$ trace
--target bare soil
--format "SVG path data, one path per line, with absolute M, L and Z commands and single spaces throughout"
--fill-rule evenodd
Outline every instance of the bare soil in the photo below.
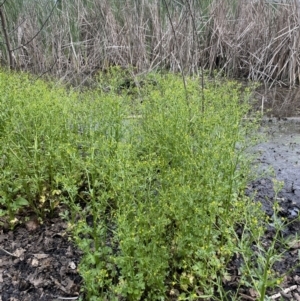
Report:
M 67 297 L 74 297 L 74 300 L 78 298 L 82 281 L 77 269 L 81 254 L 79 250 L 75 248 L 70 240 L 66 231 L 66 224 L 58 218 L 54 218 L 47 221 L 43 225 L 39 225 L 35 220 L 31 220 L 25 224 L 17 227 L 12 231 L 5 229 L 0 229 L 0 301 L 32 301 L 37 300 L 44 301 L 63 300 Z

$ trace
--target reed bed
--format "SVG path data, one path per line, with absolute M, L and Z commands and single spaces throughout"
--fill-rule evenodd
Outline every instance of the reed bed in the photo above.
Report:
M 214 0 L 146 0 L 92 0 L 54 1 L 26 0 L 21 1 L 6 1 L 0 7 L 2 26 L 2 34 L 0 38 L 1 62 L 2 66 L 9 66 L 13 69 L 29 71 L 41 76 L 45 74 L 76 85 L 90 85 L 92 76 L 99 71 L 107 69 L 111 64 L 125 67 L 134 66 L 138 73 L 155 69 L 186 72 L 192 74 L 197 73 L 201 70 L 208 70 L 211 75 L 216 71 L 228 77 L 243 78 L 291 86 L 296 85 L 300 80 L 299 59 L 300 50 L 299 27 L 300 23 L 299 4 L 297 0 L 292 0 L 287 3 L 258 0 Z

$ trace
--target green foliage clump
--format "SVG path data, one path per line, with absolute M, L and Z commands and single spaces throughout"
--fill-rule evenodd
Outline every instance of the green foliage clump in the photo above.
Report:
M 24 74 L 7 74 L 1 71 L 0 79 L 1 100 L 0 104 L 1 118 L 0 150 L 1 156 L 1 176 L 0 203 L 8 210 L 10 218 L 13 219 L 20 208 L 28 205 L 37 215 L 42 217 L 44 213 L 58 205 L 57 196 L 58 192 L 55 180 L 56 176 L 65 170 L 64 158 L 69 161 L 66 154 L 67 143 L 72 141 L 72 132 L 70 126 L 68 107 L 71 108 L 72 93 L 66 98 L 67 94 L 63 89 L 53 88 L 41 81 L 36 81 Z
M 199 87 L 199 78 L 186 78 L 186 91 L 183 87 L 181 77 L 171 74 L 162 75 L 150 74 L 144 81 L 144 85 L 119 90 L 120 79 L 105 77 L 111 87 L 105 91 L 101 88 L 81 94 L 48 85 L 41 81 L 34 82 L 26 75 L 7 74 L 0 72 L 1 109 L 0 166 L 3 171 L 1 175 L 0 203 L 2 215 L 9 214 L 12 222 L 23 207 L 34 211 L 41 219 L 63 204 L 68 207 L 63 216 L 69 218 L 69 226 L 75 241 L 84 253 L 80 266 L 80 272 L 84 279 L 87 300 L 164 300 L 175 297 L 179 300 L 192 300 L 213 296 L 215 284 L 226 275 L 226 267 L 237 247 L 236 225 L 241 224 L 250 214 L 260 220 L 260 211 L 244 195 L 244 189 L 248 179 L 250 159 L 246 157 L 245 150 L 253 141 L 249 136 L 255 127 L 255 123 L 247 124 L 243 120 L 249 109 L 238 83 L 232 82 L 207 82 L 203 88 Z
M 199 298 L 199 292 L 211 297 L 214 292 L 213 284 L 226 273 L 226 266 L 234 252 L 236 245 L 235 226 L 243 221 L 247 212 L 255 213 L 259 220 L 259 211 L 243 195 L 250 161 L 245 157 L 245 151 L 250 142 L 247 136 L 255 125 L 245 125 L 243 118 L 249 109 L 243 98 L 237 83 L 207 83 L 202 97 L 198 78 L 187 78 L 187 91 L 183 90 L 182 79 L 174 75 L 156 76 L 154 85 L 144 85 L 136 96 L 142 96 L 141 102 L 135 102 L 134 111 L 137 115 L 124 115 L 114 124 L 118 131 L 118 137 L 107 137 L 99 141 L 100 145 L 109 151 L 107 156 L 108 164 L 102 161 L 96 165 L 102 169 L 90 171 L 90 199 L 92 206 L 93 225 L 89 226 L 85 223 L 86 212 L 82 216 L 80 225 L 74 226 L 77 242 L 88 256 L 82 260 L 81 270 L 89 292 L 89 299 L 105 298 L 116 300 L 122 296 L 128 300 L 163 300 L 174 292 L 178 292 L 178 300 L 191 300 Z M 132 91 L 121 91 L 112 83 L 113 88 L 105 96 L 121 102 L 117 112 L 131 112 L 132 98 Z M 82 234 L 90 237 L 82 241 Z M 100 161 L 100 157 L 96 156 L 95 163 Z

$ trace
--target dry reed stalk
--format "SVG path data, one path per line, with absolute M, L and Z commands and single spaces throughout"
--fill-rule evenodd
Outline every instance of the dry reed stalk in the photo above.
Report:
M 12 47 L 17 49 L 14 53 L 17 68 L 40 74 L 48 72 L 52 75 L 79 85 L 84 83 L 89 84 L 91 75 L 112 65 L 135 66 L 138 72 L 156 68 L 167 69 L 176 72 L 183 70 L 189 73 L 197 73 L 200 66 L 212 72 L 216 70 L 229 76 L 263 81 L 267 83 L 280 83 L 292 86 L 300 82 L 300 36 L 299 32 L 300 20 L 300 9 L 297 0 L 282 4 L 274 4 L 261 0 L 212 1 L 205 13 L 196 1 L 170 2 L 171 25 L 162 0 L 127 0 L 122 7 L 115 1 L 106 0 L 100 1 L 92 0 L 86 5 L 83 1 L 77 0 L 64 2 L 61 8 L 57 8 L 40 34 L 31 40 L 41 27 L 41 19 L 46 20 L 46 13 L 41 16 L 41 11 L 36 8 L 33 0 L 18 14 L 17 22 L 8 17 L 7 22 L 11 29 L 11 41 Z

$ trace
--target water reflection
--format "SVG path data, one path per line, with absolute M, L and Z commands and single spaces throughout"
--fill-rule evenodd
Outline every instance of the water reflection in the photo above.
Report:
M 270 117 L 277 117 L 281 118 L 288 117 L 300 117 L 300 87 L 287 88 L 281 87 L 273 87 L 270 89 L 262 86 L 257 88 L 254 96 L 257 101 L 254 107 L 258 110 L 263 111 L 264 115 Z

